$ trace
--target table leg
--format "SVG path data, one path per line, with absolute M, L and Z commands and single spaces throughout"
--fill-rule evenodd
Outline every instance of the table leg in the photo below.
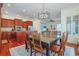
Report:
M 49 45 L 47 45 L 46 52 L 46 56 L 50 56 Z
M 26 41 L 25 44 L 25 49 L 29 48 L 28 47 Z
M 32 56 L 32 45 L 30 48 L 30 56 Z

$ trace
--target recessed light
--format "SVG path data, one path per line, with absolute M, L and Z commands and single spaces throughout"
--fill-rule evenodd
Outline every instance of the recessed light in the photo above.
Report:
M 11 4 L 7 4 L 8 8 Z
M 23 9 L 23 12 L 26 12 L 26 9 Z
M 5 11 L 6 14 L 8 14 L 8 11 Z
M 16 15 L 19 16 L 19 14 Z

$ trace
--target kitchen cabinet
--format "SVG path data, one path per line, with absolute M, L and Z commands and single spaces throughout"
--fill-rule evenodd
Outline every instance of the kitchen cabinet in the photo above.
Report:
M 16 26 L 22 26 L 22 22 L 21 19 L 14 19 L 15 25 Z
M 21 41 L 26 39 L 26 33 L 24 32 L 16 32 L 16 39 L 17 41 Z
M 22 27 L 25 28 L 26 28 L 30 25 L 32 25 L 32 21 L 27 21 L 23 22 Z
M 23 29 L 24 28 L 28 27 L 26 26 L 26 22 L 23 22 L 22 25 Z
M 26 21 L 26 26 L 32 25 L 32 21 Z
M 26 32 L 22 32 L 21 37 L 22 35 L 22 40 L 26 40 Z
M 16 37 L 16 33 L 14 32 L 2 32 L 1 37 L 2 35 L 2 40 L 7 39 L 5 40 L 9 40 L 14 39 L 15 41 Z
M 1 26 L 4 27 L 14 27 L 14 21 L 9 19 L 4 19 L 3 17 L 1 20 Z

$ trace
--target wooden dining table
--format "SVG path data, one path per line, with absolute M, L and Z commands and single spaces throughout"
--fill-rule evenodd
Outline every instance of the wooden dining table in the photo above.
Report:
M 41 43 L 44 49 L 45 47 L 46 51 L 46 56 L 50 56 L 50 45 L 56 42 L 56 41 L 60 39 L 60 36 L 59 38 L 55 37 L 43 36 L 41 33 L 40 36 Z M 26 50 L 27 48 L 27 43 L 26 45 Z M 31 38 L 32 38 L 32 37 L 31 36 Z
M 46 56 L 49 56 L 50 54 L 50 48 L 51 44 L 56 43 L 54 42 L 58 39 L 56 37 L 52 37 L 46 36 L 46 37 L 41 35 L 40 37 L 41 43 L 42 41 L 42 45 L 46 50 Z

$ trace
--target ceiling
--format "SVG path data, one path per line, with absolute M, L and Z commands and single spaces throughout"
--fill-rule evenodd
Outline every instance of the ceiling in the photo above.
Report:
M 2 13 L 5 14 L 12 16 L 14 16 L 12 15 L 20 17 L 25 18 L 38 18 L 38 12 L 42 11 L 43 9 L 43 4 L 41 3 L 4 3 L 3 8 L 3 9 Z M 78 3 L 45 3 L 44 5 L 45 7 L 44 8 L 45 10 L 50 12 L 50 17 L 51 19 L 56 17 L 60 17 L 61 15 L 61 9 L 67 8 L 75 5 L 79 5 Z

